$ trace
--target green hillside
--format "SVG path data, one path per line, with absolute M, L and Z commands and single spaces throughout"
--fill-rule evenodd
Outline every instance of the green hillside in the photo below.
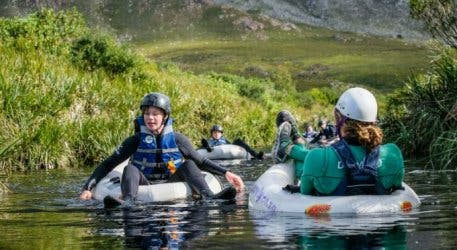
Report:
M 283 23 L 277 26 L 274 20 L 251 13 L 258 24 L 264 23 L 264 28 L 253 31 L 242 28 L 238 22 L 246 13 L 226 14 L 229 18 L 220 18 L 223 9 L 209 9 L 203 11 L 193 22 L 196 36 L 186 37 L 178 29 L 172 37 L 160 36 L 150 40 L 137 40 L 133 43 L 121 44 L 113 36 L 88 28 L 82 15 L 75 11 L 58 12 L 43 10 L 26 17 L 0 19 L 0 61 L 3 66 L 0 70 L 0 93 L 2 109 L 0 113 L 0 144 L 1 168 L 16 170 L 65 167 L 92 166 L 111 153 L 120 142 L 133 131 L 133 120 L 139 113 L 139 103 L 144 94 L 154 91 L 165 93 L 171 97 L 175 129 L 189 136 L 197 147 L 201 137 L 207 137 L 209 127 L 216 122 L 224 126 L 229 139 L 242 138 L 255 147 L 269 148 L 275 135 L 275 114 L 282 109 L 290 109 L 301 123 L 316 122 L 321 117 L 331 117 L 333 106 L 342 90 L 353 84 L 365 86 L 376 93 L 382 109 L 384 105 L 384 94 L 402 85 L 401 80 L 409 75 L 410 71 L 425 64 L 427 52 L 422 48 L 396 40 L 364 37 Z

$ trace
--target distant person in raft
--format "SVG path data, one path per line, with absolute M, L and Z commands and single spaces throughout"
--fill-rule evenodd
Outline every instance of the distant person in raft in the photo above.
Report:
M 396 145 L 391 143 L 381 145 L 383 138 L 382 130 L 377 125 L 377 102 L 372 93 L 365 89 L 357 87 L 346 90 L 339 98 L 334 110 L 337 132 L 341 139 L 337 142 L 328 147 L 316 148 L 309 150 L 302 148 L 302 154 L 306 155 L 300 179 L 300 187 L 288 185 L 284 189 L 291 192 L 300 192 L 307 195 L 328 195 L 390 194 L 401 187 L 404 176 L 404 165 L 402 153 Z M 292 148 L 297 146 L 293 144 Z
M 318 123 L 319 130 L 318 134 L 314 136 L 312 140 L 310 140 L 311 145 L 312 144 L 318 144 L 322 146 L 327 146 L 337 141 L 338 138 L 337 135 L 336 127 L 333 125 L 328 123 L 326 119 L 320 119 Z
M 237 139 L 232 143 L 223 136 L 224 131 L 221 125 L 216 124 L 211 127 L 210 134 L 211 132 L 211 137 L 207 139 L 203 139 L 201 140 L 202 146 L 202 148 L 204 148 L 209 152 L 213 151 L 213 147 L 226 144 L 232 144 L 237 145 L 243 148 L 253 156 L 254 158 L 259 159 L 263 159 L 264 157 L 264 152 L 261 151 L 257 152 L 253 149 L 245 142 L 241 139 Z
M 98 182 L 119 164 L 130 157 L 129 163 L 123 171 L 121 184 L 122 200 L 107 196 L 104 201 L 106 206 L 112 204 L 119 205 L 124 203 L 132 204 L 137 196 L 139 185 L 145 185 L 152 184 L 157 181 L 178 182 L 187 182 L 196 196 L 202 199 L 233 199 L 244 187 L 244 183 L 240 177 L 212 161 L 201 156 L 193 147 L 189 139 L 182 134 L 174 131 L 172 127 L 171 106 L 169 97 L 160 93 L 153 92 L 145 95 L 141 102 L 140 107 L 142 114 L 135 120 L 140 129 L 133 135 L 124 140 L 114 153 L 100 164 L 94 171 L 84 186 L 80 196 L 82 200 L 92 199 L 92 190 Z M 201 170 L 207 171 L 217 175 L 223 176 L 233 185 L 217 194 L 212 193 L 204 179 Z
M 310 143 L 319 133 L 316 131 L 314 129 L 311 123 L 306 123 L 304 127 L 305 127 L 305 131 L 304 131 L 303 135 L 302 135 L 306 142 Z

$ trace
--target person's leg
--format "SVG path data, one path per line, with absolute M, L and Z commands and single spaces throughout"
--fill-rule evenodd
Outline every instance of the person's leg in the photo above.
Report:
M 242 147 L 254 157 L 258 159 L 263 159 L 264 153 L 262 151 L 258 152 L 257 152 L 253 149 L 246 143 L 241 139 L 237 138 L 233 143 L 234 145 L 238 145 L 238 146 Z
M 176 182 L 183 181 L 188 183 L 193 192 L 200 195 L 213 195 L 208 185 L 205 181 L 200 169 L 197 166 L 194 161 L 190 160 L 186 160 L 169 179 L 168 182 Z
M 169 179 L 168 182 L 172 182 L 185 181 L 189 185 L 193 192 L 199 195 L 204 199 L 212 198 L 217 199 L 233 199 L 236 195 L 236 190 L 232 187 L 224 188 L 220 193 L 214 194 L 209 187 L 205 180 L 203 175 L 200 170 L 197 166 L 194 161 L 190 160 L 186 160 Z
M 132 164 L 128 164 L 124 169 L 122 177 L 121 186 L 122 193 L 124 201 L 125 200 L 131 200 L 135 199 L 138 192 L 139 185 L 148 185 L 149 183 L 145 176 L 139 171 L 139 169 Z

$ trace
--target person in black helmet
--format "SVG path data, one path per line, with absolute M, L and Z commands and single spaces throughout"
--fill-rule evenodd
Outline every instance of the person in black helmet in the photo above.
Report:
M 100 180 L 104 177 L 116 166 L 130 157 L 129 164 L 125 167 L 122 177 L 121 188 L 123 200 L 129 203 L 134 202 L 140 185 L 147 185 L 155 181 L 163 181 L 174 182 L 183 181 L 187 182 L 194 192 L 204 199 L 209 198 L 232 198 L 244 188 L 244 183 L 239 176 L 227 170 L 220 165 L 208 159 L 204 158 L 196 152 L 188 138 L 180 133 L 173 131 L 171 113 L 171 105 L 168 96 L 154 92 L 144 96 L 140 106 L 142 113 L 136 120 L 135 134 L 125 139 L 112 155 L 99 164 L 87 181 L 80 196 L 84 201 L 92 198 L 92 190 Z M 230 187 L 217 194 L 213 194 L 204 180 L 201 170 L 207 171 L 217 175 L 223 176 L 236 188 Z
M 333 125 L 328 123 L 326 119 L 322 119 L 318 121 L 319 133 L 309 142 L 312 143 L 318 143 L 325 146 L 326 145 L 331 144 L 336 137 L 337 136 L 336 129 Z
M 258 159 L 263 159 L 265 154 L 261 151 L 257 152 L 253 149 L 245 142 L 241 139 L 237 139 L 232 143 L 223 136 L 223 131 L 224 133 L 222 126 L 218 124 L 216 124 L 211 127 L 210 134 L 211 132 L 211 137 L 208 139 L 202 139 L 201 144 L 202 142 L 202 148 L 205 148 L 208 152 L 212 152 L 212 147 L 220 145 L 228 144 L 232 144 L 237 145 L 243 148 L 248 152 L 255 158 Z

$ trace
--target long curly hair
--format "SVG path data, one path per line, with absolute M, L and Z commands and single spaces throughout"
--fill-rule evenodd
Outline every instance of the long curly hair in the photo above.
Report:
M 346 134 L 345 137 L 357 140 L 359 143 L 370 151 L 371 151 L 382 143 L 383 137 L 383 131 L 376 125 L 374 123 L 357 121 L 356 120 L 348 119 L 345 123 L 342 129 Z

